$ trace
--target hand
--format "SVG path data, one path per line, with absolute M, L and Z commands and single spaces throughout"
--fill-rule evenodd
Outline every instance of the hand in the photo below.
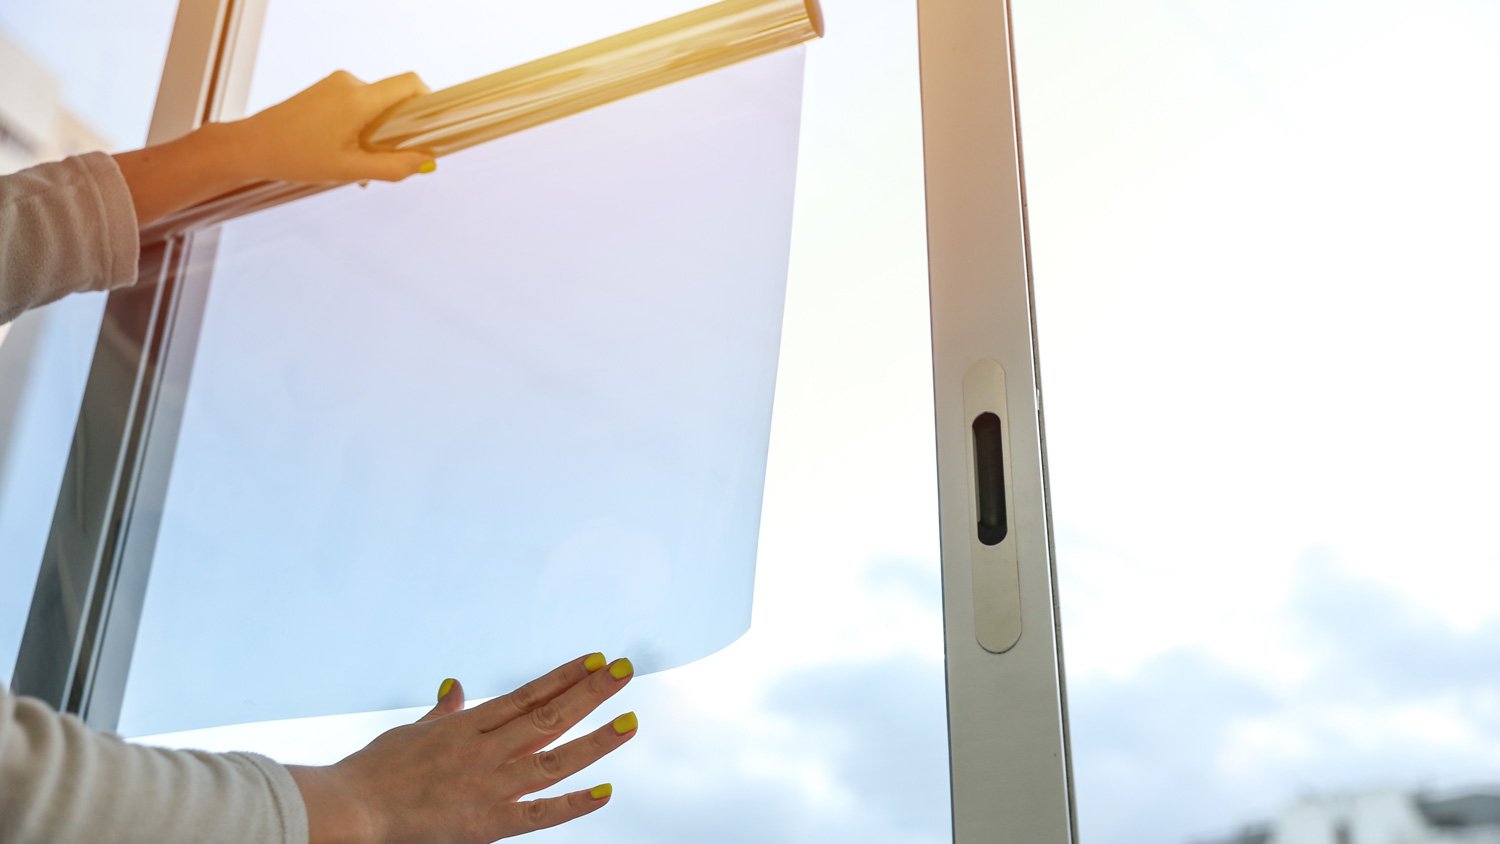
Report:
M 361 147 L 358 136 L 375 118 L 400 101 L 427 92 L 427 86 L 412 72 L 368 85 L 341 70 L 283 102 L 246 119 L 225 123 L 210 123 L 174 141 L 114 155 L 132 195 L 138 225 L 142 228 L 176 211 L 254 182 L 341 183 L 368 180 L 399 181 L 417 172 L 432 172 L 437 164 L 430 152 L 417 150 L 373 152 Z
M 345 71 L 337 71 L 300 93 L 249 118 L 226 126 L 236 130 L 254 178 L 300 183 L 339 183 L 367 180 L 399 181 L 419 171 L 436 167 L 433 154 L 423 151 L 372 152 L 360 146 L 359 135 L 374 119 L 402 101 L 428 92 L 428 88 L 414 72 L 367 84 Z
M 329 767 L 289 767 L 307 803 L 312 844 L 346 842 L 480 844 L 560 824 L 597 810 L 609 802 L 611 790 L 607 785 L 550 798 L 524 801 L 520 798 L 556 784 L 621 746 L 636 735 L 636 717 L 630 712 L 585 736 L 552 750 L 542 750 L 628 683 L 634 670 L 627 659 L 616 660 L 605 669 L 602 654 L 578 658 L 509 694 L 465 711 L 462 686 L 445 680 L 437 706 L 417 722 L 385 732 L 360 751 Z

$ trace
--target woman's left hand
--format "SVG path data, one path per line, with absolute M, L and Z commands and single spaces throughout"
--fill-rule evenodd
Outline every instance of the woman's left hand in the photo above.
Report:
M 312 843 L 346 842 L 480 844 L 560 824 L 602 808 L 609 801 L 612 787 L 605 785 L 552 798 L 521 800 L 578 772 L 630 740 L 636 733 L 636 715 L 627 713 L 587 735 L 551 750 L 545 748 L 627 684 L 634 672 L 629 660 L 619 659 L 605 667 L 603 655 L 595 654 L 574 660 L 511 693 L 465 711 L 461 685 L 445 680 L 438 705 L 418 722 L 385 732 L 362 750 L 329 767 L 289 767 L 307 803 Z

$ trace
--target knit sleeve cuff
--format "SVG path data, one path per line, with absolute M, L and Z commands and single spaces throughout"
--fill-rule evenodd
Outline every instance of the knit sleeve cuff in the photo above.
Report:
M 133 201 L 128 184 L 113 157 L 103 152 L 91 152 L 78 157 L 88 172 L 99 204 L 100 220 L 100 254 L 108 256 L 106 262 L 106 275 L 100 289 L 111 289 L 131 284 L 136 280 L 140 248 L 138 224 Z
M 309 826 L 306 805 L 298 786 L 285 766 L 267 757 L 253 753 L 235 752 L 227 755 L 239 758 L 253 765 L 265 778 L 271 789 L 273 798 L 282 826 L 282 841 L 286 844 L 306 844 L 309 840 Z

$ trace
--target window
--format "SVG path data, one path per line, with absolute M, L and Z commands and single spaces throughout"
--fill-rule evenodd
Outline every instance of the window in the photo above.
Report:
M 642 677 L 619 703 L 641 711 L 646 738 L 594 773 L 640 795 L 635 807 L 551 833 L 558 839 L 633 835 L 640 840 L 798 839 L 896 841 L 1070 840 L 1071 813 L 1034 368 L 1005 8 L 978 1 L 922 5 L 922 87 L 914 11 L 891 4 L 828 3 L 842 34 L 810 49 L 804 125 L 751 631 L 718 654 L 672 672 Z M 338 199 L 334 191 L 175 242 L 154 254 L 162 279 L 130 330 L 154 387 L 87 419 L 145 418 L 150 424 L 109 440 L 137 490 L 122 514 L 91 503 L 89 543 L 115 542 L 114 595 L 80 672 L 43 672 L 54 698 L 105 726 L 130 715 L 132 684 L 149 682 L 163 638 L 122 596 L 146 594 L 146 576 L 178 532 L 198 527 L 173 516 L 183 496 L 236 494 L 230 477 L 206 472 L 219 488 L 178 484 L 173 459 L 191 467 L 196 402 L 232 383 L 218 378 L 228 329 L 216 309 L 256 292 L 245 269 L 300 233 L 273 229 Z M 234 4 L 225 30 L 202 26 L 192 36 L 208 58 L 168 64 L 161 116 L 232 114 L 235 97 L 269 103 L 342 63 L 369 79 L 415 65 L 440 86 L 503 66 L 473 5 L 454 3 L 413 24 L 406 15 L 360 15 L 348 60 L 338 55 L 340 30 L 315 24 L 319 9 Z M 376 725 L 411 719 L 409 711 L 157 738 L 200 746 L 250 746 L 293 761 L 329 760 L 367 740 Z M 450 157 L 431 182 L 341 193 L 399 221 L 424 209 L 402 207 L 485 156 Z M 986 525 L 1004 496 L 1004 535 L 976 536 L 973 422 L 995 419 L 986 429 L 986 467 Z M 560 31 L 593 37 L 628 26 L 651 4 L 599 4 L 609 17 L 559 16 Z M 281 82 L 246 71 L 261 12 L 266 13 L 261 68 L 293 68 Z M 286 527 L 286 514 L 209 539 L 222 543 Z M 262 324 L 240 327 L 265 344 L 284 339 L 264 301 Z M 340 400 L 326 379 L 300 385 L 306 405 Z M 336 329 L 343 302 L 282 302 L 286 308 L 317 308 Z M 347 262 L 316 263 L 312 249 L 296 272 L 349 273 Z M 213 20 L 214 0 L 190 0 L 184 20 Z M 223 654 L 233 660 L 261 643 L 246 630 Z M 395 347 L 413 328 L 392 317 L 384 324 Z M 1003 643 L 975 632 L 992 626 L 1020 634 Z M 296 495 L 305 465 L 289 467 L 285 487 Z M 250 429 L 256 420 L 244 409 L 221 421 Z M 403 48 L 432 48 L 433 72 Z M 87 476 L 99 462 L 74 453 L 74 467 Z M 115 296 L 109 307 L 133 314 L 129 296 Z M 215 62 L 212 44 L 239 51 Z M 451 672 L 435 663 L 428 684 Z M 978 586 L 1003 586 L 1003 601 Z M 213 288 L 198 283 L 213 266 Z M 572 22 L 600 26 L 585 35 Z M 343 488 L 362 488 L 356 472 Z
M 842 22 L 852 34 L 810 48 L 795 228 L 750 632 L 723 651 L 685 668 L 639 679 L 611 705 L 641 712 L 644 739 L 584 775 L 616 782 L 618 812 L 547 833 L 555 840 L 721 840 L 734 833 L 753 841 L 781 835 L 829 840 L 938 841 L 950 838 L 931 424 L 914 18 L 910 10 L 851 9 Z M 311 204 L 303 217 L 263 224 L 252 243 L 236 231 L 293 208 L 226 226 L 192 390 L 242 395 L 247 382 L 224 374 L 240 349 L 281 316 L 246 312 L 253 301 L 284 302 L 287 295 L 265 286 L 277 273 L 239 280 L 224 262 L 256 245 L 280 252 L 279 231 L 298 230 L 322 212 Z M 205 731 L 156 740 L 199 746 L 251 746 L 294 760 L 331 761 L 363 744 L 380 728 L 415 717 L 411 711 Z M 445 158 L 432 181 L 347 197 L 406 227 L 470 205 L 483 177 L 528 148 L 504 144 L 478 149 L 474 163 Z M 415 694 L 427 696 L 456 660 L 501 662 L 513 642 L 480 643 L 459 632 L 451 657 L 430 659 Z M 162 555 L 172 553 L 174 524 L 196 524 L 241 543 L 254 524 L 223 525 L 174 514 L 179 495 L 190 501 L 220 493 L 175 481 L 163 521 Z M 683 288 L 646 311 L 670 313 L 696 302 L 692 284 L 648 278 L 630 280 L 641 298 Z M 752 381 L 714 368 L 704 374 L 698 399 L 723 408 Z M 700 154 L 709 130 L 754 138 L 755 128 L 734 123 L 734 110 L 703 103 L 723 113 L 670 158 Z M 426 363 L 465 394 L 489 382 L 440 350 Z M 349 337 L 347 290 L 327 293 L 328 306 L 300 306 Z M 504 351 L 562 379 L 560 367 L 529 350 L 554 345 L 537 337 L 507 340 Z M 372 326 L 371 340 L 420 344 L 401 313 Z M 830 107 L 874 83 L 890 94 L 850 115 Z M 153 593 L 133 671 L 152 670 L 151 621 Z M 193 407 L 190 400 L 177 471 L 193 453 Z M 435 540 L 425 529 L 402 525 L 419 542 L 404 552 L 414 558 Z M 427 266 L 453 266 L 450 259 L 418 246 L 412 258 Z M 518 493 L 497 477 L 485 500 L 502 501 Z M 606 219 L 578 209 L 584 230 L 607 230 Z M 716 157 L 697 179 L 713 186 L 725 161 Z M 457 273 L 435 273 L 433 300 L 460 294 L 439 292 Z M 276 44 L 278 15 L 271 7 L 264 44 Z M 742 329 L 754 299 L 734 302 Z M 360 351 L 340 365 L 374 367 Z M 536 389 L 523 378 L 499 397 Z M 275 73 L 269 58 L 299 51 L 267 52 L 260 73 Z M 545 432 L 522 430 L 517 438 L 544 443 Z M 389 22 L 392 46 L 412 44 Z M 460 250 L 479 241 L 470 234 L 447 247 Z M 430 505 L 417 514 L 429 520 L 446 508 Z M 481 548 L 497 557 L 530 553 Z M 654 159 L 631 150 L 637 168 Z M 629 142 L 616 127 L 609 145 Z M 556 144 L 538 132 L 531 143 Z M 211 337 L 227 329 L 233 341 Z
M 1017 51 L 1048 424 L 1081 833 L 1091 841 L 1232 841 L 1235 829 L 1270 828 L 1270 841 L 1299 840 L 1281 819 L 1361 805 L 1350 838 L 1365 842 L 1369 828 L 1404 836 L 1391 792 L 1408 794 L 1403 813 L 1429 798 L 1493 785 L 1500 771 L 1493 650 L 1496 639 L 1496 427 L 1496 231 L 1500 121 L 1488 107 L 1500 20 L 1482 4 L 1440 2 L 1403 10 L 1394 4 L 1259 4 L 1036 2 L 1016 4 Z

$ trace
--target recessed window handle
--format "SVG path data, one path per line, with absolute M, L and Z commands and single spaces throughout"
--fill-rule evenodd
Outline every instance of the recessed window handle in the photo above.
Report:
M 1008 532 L 1005 490 L 1002 423 L 998 415 L 992 412 L 978 414 L 972 424 L 974 443 L 975 477 L 977 501 L 977 539 L 986 546 L 996 545 L 1004 540 Z

